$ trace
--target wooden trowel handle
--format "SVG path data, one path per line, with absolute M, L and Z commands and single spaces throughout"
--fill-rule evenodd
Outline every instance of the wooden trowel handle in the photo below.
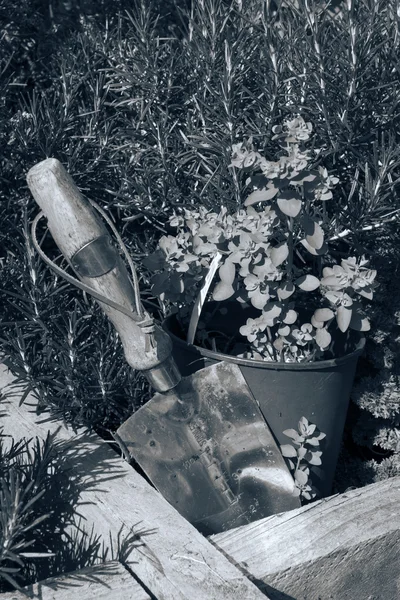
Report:
M 135 294 L 125 265 L 114 246 L 106 228 L 89 203 L 81 194 L 70 176 L 58 160 L 51 158 L 36 164 L 27 174 L 28 185 L 36 201 L 47 218 L 49 230 L 59 248 L 81 281 L 106 298 L 135 313 L 145 311 L 135 305 Z M 100 306 L 113 323 L 121 339 L 128 364 L 135 369 L 143 371 L 155 389 L 160 392 L 164 392 L 176 386 L 180 379 L 178 370 L 171 356 L 172 344 L 168 335 L 159 327 L 155 325 L 152 337 L 153 343 L 149 343 L 149 337 L 133 319 L 117 310 L 99 301 Z

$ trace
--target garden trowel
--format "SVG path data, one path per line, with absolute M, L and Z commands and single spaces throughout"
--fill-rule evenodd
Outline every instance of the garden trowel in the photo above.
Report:
M 292 477 L 238 366 L 222 362 L 205 368 L 188 377 L 182 379 L 171 354 L 172 343 L 167 333 L 157 326 L 141 305 L 136 274 L 131 260 L 111 220 L 94 202 L 83 198 L 73 181 L 57 159 L 47 159 L 32 168 L 27 177 L 29 188 L 43 212 L 35 218 L 32 228 L 32 238 L 38 252 L 55 271 L 80 288 L 92 294 L 114 325 L 121 339 L 128 364 L 135 369 L 141 370 L 157 393 L 118 429 L 116 437 L 125 453 L 137 462 L 154 485 L 181 514 L 206 534 L 223 531 L 275 513 L 298 507 L 300 503 Z M 57 245 L 79 278 L 75 279 L 63 271 L 43 253 L 36 239 L 36 225 L 42 216 L 47 217 L 47 225 Z M 97 209 L 112 229 L 131 267 L 132 279 L 107 229 L 93 207 Z

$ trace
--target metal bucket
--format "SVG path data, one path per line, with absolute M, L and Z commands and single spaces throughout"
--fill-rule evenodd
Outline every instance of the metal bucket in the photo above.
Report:
M 357 361 L 365 346 L 365 338 L 360 336 L 354 351 L 339 358 L 311 363 L 274 363 L 241 358 L 217 352 L 186 343 L 182 338 L 182 331 L 174 314 L 164 321 L 163 327 L 169 334 L 173 342 L 173 354 L 182 374 L 189 375 L 202 368 L 221 361 L 231 362 L 238 365 L 278 444 L 288 444 L 291 440 L 282 434 L 284 430 L 292 428 L 296 429 L 299 419 L 304 416 L 311 422 L 316 424 L 319 430 L 327 435 L 321 444 L 322 454 L 322 466 L 312 466 L 313 482 L 321 496 L 328 496 L 331 491 L 340 448 Z M 237 331 L 241 323 L 237 320 L 244 317 L 234 309 L 224 318 L 218 317 L 218 328 L 225 332 L 233 329 Z

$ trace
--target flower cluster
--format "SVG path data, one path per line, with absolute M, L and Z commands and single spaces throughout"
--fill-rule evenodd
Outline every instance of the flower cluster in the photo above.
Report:
M 246 356 L 263 360 L 295 362 L 320 359 L 332 345 L 332 331 L 345 333 L 350 329 L 366 331 L 371 327 L 363 312 L 362 299 L 372 300 L 376 271 L 368 268 L 365 258 L 348 257 L 333 265 L 324 231 L 325 203 L 331 199 L 338 179 L 330 175 L 324 167 L 310 168 L 310 152 L 302 146 L 312 135 L 312 125 L 299 117 L 273 128 L 274 136 L 284 151 L 277 161 L 268 161 L 255 150 L 251 140 L 233 145 L 231 166 L 244 172 L 248 193 L 243 208 L 231 215 L 224 207 L 217 213 L 201 207 L 183 211 L 170 219 L 170 224 L 178 229 L 176 236 L 163 236 L 157 252 L 146 261 L 147 266 L 157 273 L 153 276 L 153 292 L 180 308 L 193 303 L 214 258 L 221 257 L 211 296 L 216 301 L 234 299 L 252 306 L 258 313 L 239 328 L 239 333 L 247 339 L 249 346 Z

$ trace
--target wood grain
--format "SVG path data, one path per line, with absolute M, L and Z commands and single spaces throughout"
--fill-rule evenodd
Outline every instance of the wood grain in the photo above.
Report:
M 270 517 L 248 525 L 211 537 L 214 544 L 251 575 L 266 584 L 271 600 L 397 600 L 400 596 L 400 510 L 400 476 L 391 479 L 316 502 L 306 507 Z
M 52 578 L 36 584 L 23 588 L 23 592 L 15 592 L 5 593 L 0 595 L 1 600 L 26 600 L 27 598 L 45 600 L 93 600 L 150 600 L 150 597 L 137 581 L 133 577 L 120 563 L 114 561 L 89 568 L 56 578 Z
M 136 471 L 113 452 L 103 440 L 96 436 L 83 433 L 76 434 L 57 423 L 45 421 L 44 417 L 38 418 L 35 413 L 36 402 L 31 394 L 24 405 L 18 406 L 22 391 L 12 393 L 3 388 L 14 379 L 4 365 L 0 365 L 0 387 L 8 399 L 2 403 L 2 409 L 8 414 L 0 419 L 5 433 L 17 440 L 34 436 L 45 438 L 48 431 L 58 431 L 57 438 L 70 441 L 68 455 L 75 472 L 80 472 L 87 488 L 82 491 L 78 509 L 84 520 L 83 528 L 89 533 L 93 525 L 96 534 L 101 535 L 106 544 L 110 537 L 114 546 L 133 531 L 145 532 L 140 538 L 140 544 L 132 550 L 127 560 L 130 568 L 151 593 L 159 600 L 265 600 L 266 596 L 204 537 L 171 507 L 158 492 L 145 481 Z

